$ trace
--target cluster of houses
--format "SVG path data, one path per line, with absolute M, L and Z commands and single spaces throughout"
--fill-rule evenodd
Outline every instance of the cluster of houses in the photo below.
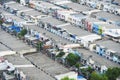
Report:
M 1 51 L 0 54 L 0 71 L 1 79 L 4 80 L 16 80 L 20 79 L 23 80 L 24 79 L 25 80 L 25 74 L 21 71 L 15 68 L 15 66 L 6 59 L 5 56 L 16 54 L 16 52 L 15 51 L 11 51 L 7 50 L 9 51 Z
M 120 2 L 117 0 L 80 0 L 80 2 L 79 3 L 83 5 L 86 5 L 93 8 L 102 10 L 107 12 L 112 13 L 116 15 L 120 15 L 120 6 L 117 5 L 120 5 Z
M 4 22 L 1 27 L 4 30 L 12 34 L 15 32 L 18 34 L 21 30 L 26 29 L 27 29 L 27 33 L 24 37 L 24 41 L 30 45 L 34 47 L 35 47 L 37 42 L 42 42 L 44 43 L 44 47 L 51 48 L 49 47 L 53 44 L 51 40 L 52 39 L 50 39 L 40 32 L 34 29 L 36 27 L 42 28 L 54 34 L 71 42 L 74 44 L 71 48 L 69 44 L 69 47 L 65 48 L 64 49 L 64 50 L 68 49 L 70 50 L 65 53 L 67 54 L 62 57 L 64 63 L 64 61 L 65 57 L 71 52 L 75 53 L 79 53 L 70 49 L 76 46 L 78 47 L 82 47 L 89 50 L 90 51 L 94 52 L 99 55 L 117 63 L 120 64 L 120 49 L 119 51 L 120 45 L 120 18 L 120 10 L 118 6 L 110 3 L 99 1 L 94 0 L 93 2 L 89 0 L 80 0 L 80 4 L 74 3 L 68 0 L 56 0 L 36 1 L 34 0 L 29 2 L 29 7 L 23 6 L 27 3 L 27 0 L 21 0 L 21 4 L 12 1 L 12 2 L 5 3 L 3 6 L 3 10 L 1 12 L 0 17 Z M 93 64 L 94 62 L 90 59 L 88 63 L 89 63 Z M 53 52 L 55 50 L 52 50 L 52 54 L 56 53 L 56 56 L 58 52 Z M 109 14 L 108 12 L 109 10 L 110 12 Z M 105 66 L 105 68 L 103 70 L 107 68 Z M 82 53 L 81 51 L 79 54 Z M 113 13 L 115 14 L 111 14 L 111 13 Z M 111 9 L 113 8 L 114 10 Z

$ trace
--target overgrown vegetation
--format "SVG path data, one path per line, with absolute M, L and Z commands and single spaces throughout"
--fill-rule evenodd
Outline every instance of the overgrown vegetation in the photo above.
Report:
M 76 79 L 72 79 L 68 77 L 65 77 L 60 80 L 74 80 Z
M 80 61 L 80 57 L 78 55 L 72 53 L 68 54 L 68 56 L 66 58 L 67 64 L 71 66 L 72 66 L 79 62 Z
M 64 53 L 66 52 L 61 52 L 55 57 L 61 57 L 66 54 Z
M 23 31 L 22 29 L 18 35 L 19 38 L 23 38 L 25 34 L 26 35 L 27 34 L 27 30 L 25 29 L 23 29 Z

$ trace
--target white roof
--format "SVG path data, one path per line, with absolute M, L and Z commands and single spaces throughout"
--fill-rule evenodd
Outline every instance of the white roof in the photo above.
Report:
M 111 30 L 107 30 L 103 33 L 105 34 L 113 37 L 120 37 L 120 29 L 112 29 Z
M 0 54 L 0 56 L 3 56 L 16 54 L 16 52 L 14 51 L 1 51 Z
M 5 61 L 1 63 L 0 64 L 0 70 L 6 70 L 8 66 L 6 63 L 6 61 Z
M 34 37 L 31 36 L 27 38 L 31 41 L 38 39 L 35 37 Z
M 71 10 L 57 10 L 58 14 L 71 15 L 69 14 L 77 13 L 75 11 Z
M 61 80 L 62 78 L 67 77 L 77 80 L 77 73 L 76 73 L 72 71 L 73 72 L 69 72 L 64 74 L 57 75 L 54 77 L 58 80 Z
M 91 41 L 92 42 L 96 40 L 101 39 L 101 36 L 100 36 L 96 34 L 91 34 L 93 35 L 89 35 L 81 37 L 80 38 L 80 39 L 88 42 Z
M 62 4 L 72 3 L 70 2 L 72 1 L 66 1 L 62 2 L 56 2 L 55 4 L 61 5 Z
M 55 1 L 54 3 L 58 5 L 64 4 L 71 3 L 71 1 L 66 0 L 64 1 Z
M 65 55 L 61 58 L 66 58 L 67 57 L 69 53 L 65 53 Z
M 7 24 L 3 23 L 2 26 L 8 27 L 12 25 L 11 24 Z
M 109 69 L 104 65 L 103 66 L 102 64 L 101 69 L 105 70 Z
M 68 44 L 64 46 L 62 47 L 64 48 L 73 48 L 80 47 L 80 44 Z
M 11 63 L 7 63 L 7 65 L 11 68 L 6 69 L 9 71 L 14 71 L 15 69 L 14 65 Z

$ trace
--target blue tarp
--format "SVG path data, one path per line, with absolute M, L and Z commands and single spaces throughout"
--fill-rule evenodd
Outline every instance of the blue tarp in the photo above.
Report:
M 77 80 L 83 80 L 81 79 L 85 80 L 86 79 L 82 76 L 77 76 Z
M 9 27 L 9 30 L 12 30 L 17 32 L 17 33 L 21 31 L 21 28 L 17 26 L 13 25 Z
M 38 35 L 35 36 L 37 37 L 35 38 L 40 39 L 40 36 Z
M 70 34 L 70 38 L 71 37 L 74 39 L 76 39 L 76 35 L 74 35 Z
M 119 5 L 119 2 L 112 2 L 112 4 Z
M 98 19 L 105 22 L 109 19 L 106 18 L 100 18 Z
M 94 32 L 98 34 L 99 30 L 99 26 L 97 24 L 93 24 L 93 32 Z
M 105 54 L 105 49 L 101 49 L 101 53 L 100 51 L 101 55 Z
M 85 78 L 82 76 L 78 76 L 78 79 Z

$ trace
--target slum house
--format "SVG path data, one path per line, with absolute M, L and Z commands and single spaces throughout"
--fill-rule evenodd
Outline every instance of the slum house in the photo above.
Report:
M 70 14 L 70 16 L 68 18 L 68 22 L 69 22 L 75 25 L 76 26 L 83 28 L 82 24 L 83 20 L 87 18 L 87 16 L 80 13 L 72 13 L 74 14 Z
M 14 7 L 16 11 L 17 10 L 15 14 L 16 15 L 20 17 L 25 19 L 26 20 L 31 21 L 37 23 L 37 19 L 38 19 L 45 16 L 43 13 L 35 11 L 35 10 L 24 6 L 17 3 L 13 3 L 15 4 L 7 4 L 9 5 L 5 4 L 11 8 L 9 9 L 14 9 Z M 15 7 L 16 6 L 18 7 Z
M 4 30 L 6 30 L 6 28 L 12 25 L 12 20 L 10 19 L 6 20 L 5 15 L 6 15 L 10 16 L 14 14 L 11 14 L 1 9 L 0 13 L 1 11 L 0 16 L 0 20 L 2 20 L 4 22 L 6 22 L 6 24 L 2 24 L 6 26 L 7 27 L 2 26 L 0 27 Z
M 35 3 L 43 1 L 41 0 L 30 0 L 28 4 L 29 6 L 30 7 L 34 9 L 35 9 Z M 46 0 L 46 1 L 47 1 L 48 0 Z
M 120 6 L 115 5 L 111 5 L 110 9 L 108 11 L 111 13 L 118 15 L 120 14 L 118 10 L 120 9 Z
M 75 27 L 71 25 L 67 25 L 62 27 L 65 31 L 66 30 L 67 33 L 68 31 L 68 35 L 62 35 L 64 36 L 69 40 L 75 42 L 80 42 L 79 37 L 80 37 L 92 34 L 92 33 L 85 31 L 77 27 Z
M 115 15 L 119 15 L 120 13 L 119 12 L 120 6 L 115 5 L 110 3 L 104 3 L 103 7 L 103 11 L 104 11 L 115 14 Z
M 12 36 L 9 36 L 11 35 L 2 30 L 0 30 L 0 34 L 2 34 L 0 38 L 0 40 L 5 46 L 11 50 L 13 50 L 19 52 L 23 50 L 28 50 L 28 51 L 32 49 L 35 49 L 33 48 L 32 48 L 25 44 L 19 40 Z M 16 46 L 16 44 L 17 44 L 17 45 Z
M 92 1 L 87 0 L 86 2 L 86 6 L 93 8 L 100 9 L 101 3 L 102 5 L 101 1 L 96 0 L 92 0 Z M 98 4 L 99 2 L 99 6 Z
M 28 5 L 29 1 L 30 0 L 20 0 L 20 4 L 25 6 Z
M 120 17 L 120 6 L 117 6 L 114 11 L 115 16 L 116 15 L 119 15 Z
M 115 30 L 119 29 L 120 29 L 120 28 L 112 24 L 109 24 L 105 22 L 99 23 L 101 22 L 96 23 L 94 22 L 92 26 L 92 32 L 93 32 L 97 34 L 104 35 L 103 33 L 107 30 L 110 30 L 117 29 Z
M 63 7 L 63 8 L 70 9 L 77 12 L 88 11 L 93 10 L 93 9 L 86 6 L 75 3 L 69 3 L 65 4 L 61 5 L 63 4 L 59 5 Z
M 33 9 L 32 10 L 26 11 L 24 13 L 24 10 L 21 14 L 21 17 L 26 20 L 37 24 L 38 20 L 43 17 L 48 16 L 40 12 L 36 11 Z
M 71 3 L 71 1 L 67 0 L 50 0 L 49 2 L 54 4 L 57 5 L 69 3 Z
M 63 9 L 53 4 L 43 1 L 32 1 L 34 2 L 30 3 L 30 7 L 31 7 L 34 5 L 34 7 L 33 8 L 46 14 L 50 14 L 48 13 L 53 14 L 56 10 Z M 32 5 L 32 6 L 31 6 L 31 5 Z
M 25 42 L 29 43 L 28 44 L 33 46 L 34 47 L 38 46 L 37 45 L 37 43 L 42 42 L 44 45 L 44 47 L 50 47 L 51 45 L 51 40 L 49 39 L 44 35 L 40 32 L 39 31 L 38 29 L 36 32 L 35 28 L 39 26 L 35 26 L 37 25 L 30 23 L 26 23 L 28 24 L 23 24 L 23 27 L 27 29 L 28 33 L 24 36 L 25 38 Z
M 113 4 L 109 3 L 104 3 L 103 8 L 102 10 L 106 12 L 110 12 L 108 11 L 113 8 L 110 6 Z
M 85 49 L 76 49 L 80 52 L 79 53 L 83 54 L 81 55 L 82 57 L 82 64 L 86 66 L 90 66 L 101 73 L 103 73 L 109 68 L 116 67 L 120 67 L 119 64 L 114 63 L 106 59 L 105 58 L 98 55 L 93 52 L 90 51 Z M 81 67 L 80 67 L 81 69 L 83 68 Z M 102 61 L 101 62 L 101 60 L 102 60 Z
M 98 41 L 94 43 L 96 44 L 95 49 L 96 53 L 102 56 L 104 56 L 108 59 L 109 59 L 118 63 L 120 63 L 120 48 L 119 50 L 120 46 L 118 43 L 117 43 L 110 40 L 105 40 L 101 41 Z M 111 46 L 111 44 L 112 44 L 112 45 Z
M 51 79 L 49 80 L 54 80 L 54 78 L 52 78 L 52 77 L 48 75 L 44 72 L 39 69 L 35 68 L 36 67 L 32 65 L 34 64 L 32 64 L 27 60 L 24 58 L 22 58 L 18 55 L 13 55 L 9 56 L 5 56 L 4 58 L 5 58 L 15 66 L 16 70 L 15 69 L 15 74 L 12 75 L 16 75 L 14 76 L 18 79 L 22 79 L 27 80 L 25 79 L 39 80 L 39 79 L 42 80 L 43 79 L 47 80 Z
M 91 49 L 90 43 L 91 44 L 102 39 L 102 37 L 96 34 L 90 34 L 92 35 L 88 35 L 80 37 L 79 38 L 79 39 L 84 48 L 92 50 Z
M 57 10 L 55 15 L 56 17 L 57 18 L 63 21 L 68 21 L 68 17 L 71 16 L 69 15 L 77 12 L 70 10 Z
M 55 31 L 62 30 L 57 26 L 63 26 L 68 24 L 69 23 L 65 23 L 54 18 L 50 16 L 40 19 L 39 24 L 39 26 L 47 30 L 56 34 L 60 33 L 58 32 Z
M 105 3 L 106 2 L 102 1 L 99 0 L 95 2 L 96 4 L 96 9 L 103 10 Z M 93 4 L 92 6 L 94 6 Z
M 0 57 L 0 73 L 1 79 L 3 79 L 10 80 L 15 79 L 15 75 L 12 75 L 15 73 L 13 73 L 15 69 L 15 67 L 13 66 L 14 65 L 9 62 L 7 61 L 9 60 L 4 59 L 6 58 Z M 8 75 L 8 73 L 9 73 L 9 74 Z
M 119 6 L 111 4 L 111 3 L 104 1 L 96 0 L 92 0 L 94 1 L 86 1 L 86 5 L 90 7 L 98 9 L 112 13 L 114 13 L 115 8 L 119 7 Z
M 87 5 L 89 7 L 98 9 L 106 11 L 110 12 L 109 11 L 109 9 L 114 9 L 110 6 L 112 5 L 110 1 L 104 0 L 100 1 L 102 0 L 93 0 L 91 1 L 87 0 L 83 1 L 85 0 L 80 0 L 80 4 Z M 115 6 L 116 6 L 116 5 L 115 4 Z
M 120 17 L 113 14 L 112 14 L 102 11 L 99 12 L 91 15 L 95 16 L 97 19 L 110 23 L 108 24 L 113 24 L 119 26 L 120 26 L 120 20 L 119 22 L 120 18 Z
M 4 10 L 8 11 L 9 12 L 18 16 L 20 15 L 22 11 L 27 11 L 31 10 L 31 9 L 20 4 L 13 1 L 9 2 L 4 4 Z
M 58 45 L 58 49 L 57 48 L 53 48 L 53 49 L 47 49 L 47 55 L 50 56 L 53 59 L 57 60 L 59 62 L 64 64 L 66 62 L 65 60 L 66 60 L 66 58 L 68 55 L 69 54 L 71 53 L 78 56 L 81 57 L 81 54 L 77 50 L 72 50 L 76 48 L 80 48 L 81 47 L 80 44 L 66 44 L 66 45 Z M 65 54 L 62 56 L 61 57 L 58 57 L 61 52 L 61 51 L 64 52 Z M 59 50 L 58 50 L 59 49 Z
M 93 0 L 91 1 L 87 0 L 86 2 L 86 6 L 94 8 L 95 8 L 97 7 L 96 3 L 97 5 L 97 1 Z
M 27 7 L 17 3 L 16 2 L 12 3 L 9 2 L 4 5 L 4 10 L 5 10 L 20 17 L 22 14 L 22 12 L 33 10 L 33 9 Z
M 106 30 L 103 34 L 105 35 L 105 37 L 116 42 L 120 42 L 120 29 L 114 29 L 110 30 Z
M 84 19 L 82 22 L 83 28 L 88 31 L 92 32 L 92 27 L 93 23 L 95 23 L 102 22 L 100 20 L 89 17 L 89 18 Z
M 22 24 L 25 23 L 25 20 L 24 20 L 13 15 L 7 15 L 3 13 L 4 17 L 4 23 L 2 24 L 2 28 L 6 30 L 5 31 L 11 32 L 10 33 L 14 31 L 18 33 L 22 30 Z

